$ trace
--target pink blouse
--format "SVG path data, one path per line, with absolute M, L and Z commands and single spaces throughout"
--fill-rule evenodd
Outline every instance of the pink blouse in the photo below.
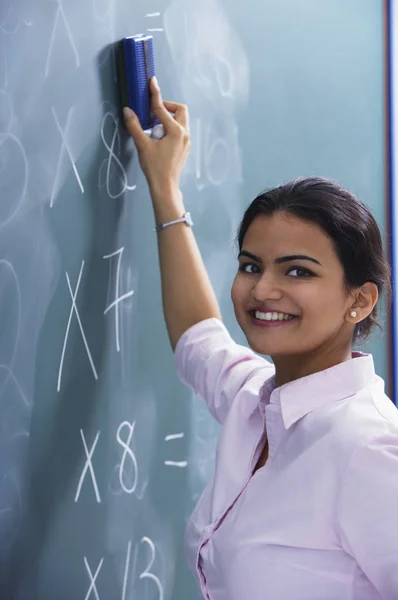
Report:
M 213 477 L 204 490 L 187 527 L 186 548 L 188 561 L 197 579 L 203 598 L 212 600 L 398 600 L 398 409 L 384 393 L 384 381 L 375 374 L 372 355 L 355 352 L 351 360 L 276 388 L 273 365 L 249 349 L 234 342 L 223 324 L 215 318 L 197 323 L 183 334 L 174 351 L 179 378 L 205 400 L 211 413 L 222 425 Z M 265 466 L 252 475 L 266 437 L 269 445 L 269 456 Z

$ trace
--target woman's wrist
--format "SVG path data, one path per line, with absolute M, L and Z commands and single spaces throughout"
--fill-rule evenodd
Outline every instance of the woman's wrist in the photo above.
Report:
M 161 184 L 153 184 L 149 183 L 149 187 L 152 199 L 154 203 L 158 201 L 164 201 L 164 197 L 170 201 L 173 201 L 181 195 L 181 191 L 178 182 L 176 183 L 172 181 L 166 181 Z
M 181 218 L 185 211 L 182 192 L 179 188 L 169 188 L 165 187 L 163 190 L 155 192 L 151 191 L 154 213 L 157 226 L 158 225 L 165 222 L 176 219 Z

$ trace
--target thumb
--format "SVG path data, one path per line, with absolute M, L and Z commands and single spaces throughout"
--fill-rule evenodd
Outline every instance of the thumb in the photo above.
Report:
M 147 141 L 147 137 L 142 128 L 138 118 L 134 111 L 132 111 L 128 106 L 123 109 L 124 122 L 127 130 L 134 140 L 138 150 L 141 150 Z

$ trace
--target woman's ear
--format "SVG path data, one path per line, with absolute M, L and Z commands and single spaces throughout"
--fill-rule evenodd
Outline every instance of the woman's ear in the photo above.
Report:
M 357 288 L 354 294 L 354 301 L 349 310 L 349 316 L 351 321 L 353 319 L 357 323 L 367 318 L 371 313 L 378 299 L 378 290 L 377 285 L 373 282 L 366 282 L 359 288 Z M 351 314 L 354 311 L 356 314 L 354 318 Z

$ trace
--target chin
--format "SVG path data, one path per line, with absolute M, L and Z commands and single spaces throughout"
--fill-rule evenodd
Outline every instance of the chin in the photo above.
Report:
M 294 351 L 292 351 L 292 348 L 283 348 L 274 344 L 259 344 L 253 343 L 247 338 L 248 343 L 251 349 L 258 354 L 272 357 L 272 358 L 280 356 L 286 356 L 294 354 Z
M 251 349 L 255 352 L 262 355 L 273 356 L 271 355 L 287 354 L 289 353 L 288 349 L 284 349 L 282 345 L 277 343 L 268 342 L 264 340 L 255 339 L 255 337 L 246 331 L 244 331 L 247 342 Z
M 293 354 L 298 354 L 302 351 L 296 346 L 292 344 L 292 335 L 288 336 L 284 339 L 285 336 L 269 336 L 268 333 L 262 334 L 262 332 L 258 332 L 254 333 L 250 327 L 241 327 L 244 333 L 249 346 L 255 353 L 272 357 L 295 355 Z

